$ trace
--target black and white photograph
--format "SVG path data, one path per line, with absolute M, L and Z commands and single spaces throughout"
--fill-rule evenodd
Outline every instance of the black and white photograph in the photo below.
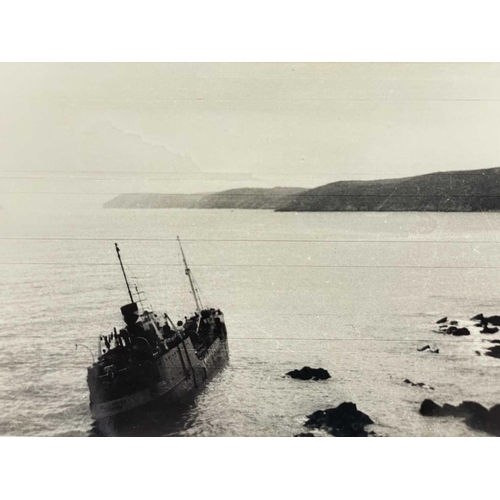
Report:
M 0 235 L 0 338 L 0 436 L 295 437 L 488 437 L 500 435 L 500 145 L 500 63 L 316 63 L 312 62 L 88 63 L 0 63 L 1 148 Z

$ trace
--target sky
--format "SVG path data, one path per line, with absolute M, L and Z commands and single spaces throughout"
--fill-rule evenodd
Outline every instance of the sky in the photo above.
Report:
M 438 171 L 500 167 L 500 63 L 158 63 L 0 63 L 0 206 L 28 207 L 34 198 L 55 206 L 78 202 L 96 206 L 122 192 L 208 192 L 236 187 L 315 186 L 339 180 L 402 177 Z

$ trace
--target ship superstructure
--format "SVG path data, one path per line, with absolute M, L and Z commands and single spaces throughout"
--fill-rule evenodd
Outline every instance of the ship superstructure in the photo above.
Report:
M 92 416 L 97 420 L 109 418 L 157 401 L 173 405 L 194 395 L 200 390 L 227 364 L 229 357 L 226 328 L 223 314 L 220 309 L 204 308 L 181 244 L 179 240 L 186 276 L 188 277 L 195 304 L 195 311 L 182 321 L 174 322 L 166 312 L 160 314 L 142 307 L 139 299 L 134 299 L 122 261 L 119 246 L 114 244 L 131 302 L 121 307 L 124 324 L 120 329 L 114 328 L 110 334 L 99 336 L 98 359 L 88 369 L 88 383 Z

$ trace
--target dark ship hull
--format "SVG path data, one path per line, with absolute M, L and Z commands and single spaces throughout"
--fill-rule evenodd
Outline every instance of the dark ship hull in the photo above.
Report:
M 130 300 L 121 310 L 125 324 L 118 330 L 114 327 L 111 334 L 99 337 L 98 359 L 88 368 L 87 380 L 90 396 L 90 410 L 95 422 L 103 421 L 107 424 L 113 419 L 117 421 L 125 415 L 155 404 L 166 404 L 172 408 L 193 398 L 228 363 L 229 357 L 227 334 L 223 313 L 218 309 L 204 308 L 200 298 L 181 246 L 182 255 L 197 311 L 189 318 L 175 324 L 165 311 L 161 316 L 143 308 L 140 293 L 137 289 L 137 297 L 133 296 L 121 259 L 119 247 L 115 244 Z
M 185 340 L 164 354 L 154 361 L 157 369 L 158 379 L 149 385 L 139 387 L 131 393 L 111 399 L 106 399 L 106 390 L 101 387 L 108 381 L 99 381 L 99 377 L 89 369 L 89 385 L 91 396 L 90 408 L 92 416 L 95 420 L 105 420 L 143 407 L 157 404 L 167 407 L 174 407 L 180 403 L 186 403 L 205 387 L 210 380 L 227 365 L 229 358 L 227 336 L 215 340 L 211 346 L 200 356 L 194 347 L 190 338 Z M 116 378 L 121 375 L 118 371 L 108 383 L 117 384 Z

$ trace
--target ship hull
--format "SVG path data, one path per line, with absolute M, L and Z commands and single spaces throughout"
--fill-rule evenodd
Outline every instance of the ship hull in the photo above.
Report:
M 187 340 L 155 361 L 159 372 L 160 380 L 147 387 L 127 395 L 103 401 L 92 401 L 92 391 L 90 407 L 92 416 L 98 424 L 105 422 L 107 427 L 111 421 L 127 419 L 127 415 L 136 410 L 158 405 L 167 408 L 174 408 L 179 405 L 187 403 L 212 380 L 214 376 L 226 366 L 229 360 L 229 352 L 226 338 L 218 338 L 207 350 L 202 356 L 197 355 L 191 341 Z

